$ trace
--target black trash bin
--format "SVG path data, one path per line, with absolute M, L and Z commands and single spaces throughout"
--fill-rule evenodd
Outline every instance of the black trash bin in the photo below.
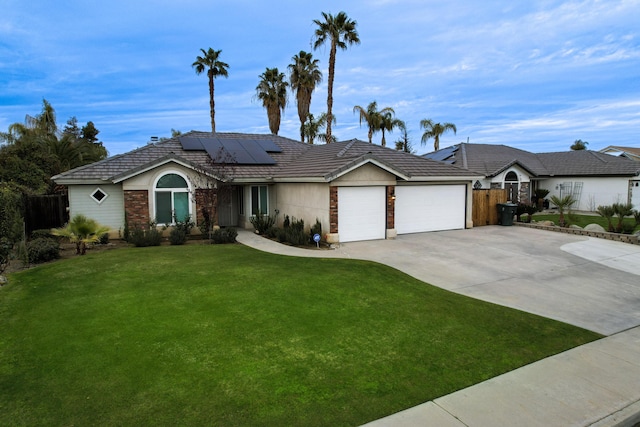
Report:
M 516 214 L 517 204 L 511 203 L 503 203 L 497 204 L 498 212 L 498 224 L 505 226 L 513 226 L 513 219 Z

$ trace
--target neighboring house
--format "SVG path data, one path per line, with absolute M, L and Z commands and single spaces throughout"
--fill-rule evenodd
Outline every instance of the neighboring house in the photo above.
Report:
M 278 136 L 226 133 L 190 132 L 184 135 L 153 144 L 57 175 L 53 179 L 56 183 L 68 186 L 71 215 L 83 214 L 111 227 L 114 233 L 123 229 L 126 219 L 130 227 L 143 227 L 153 220 L 159 225 L 169 225 L 189 214 L 198 224 L 203 221 L 203 206 L 214 205 L 214 220 L 217 225 L 251 228 L 250 218 L 259 212 L 275 215 L 280 225 L 286 215 L 304 220 L 307 227 L 319 220 L 327 241 L 338 242 L 391 238 L 398 234 L 472 227 L 471 206 L 473 181 L 483 178 L 467 170 L 357 140 L 321 145 L 309 145 Z M 224 187 L 226 196 L 217 193 Z
M 617 156 L 625 157 L 631 160 L 640 161 L 640 147 L 631 147 L 611 146 L 606 147 L 606 148 L 599 150 L 599 152 Z
M 461 143 L 423 156 L 427 158 L 462 167 L 474 173 L 482 174 L 484 178 L 474 182 L 474 188 L 507 188 L 508 200 L 515 202 L 528 202 L 537 188 L 550 190 L 549 197 L 553 195 L 562 196 L 571 193 L 578 202 L 573 206 L 575 210 L 594 211 L 600 205 L 610 205 L 617 202 L 632 202 L 636 209 L 640 209 L 640 164 L 629 159 L 587 150 L 549 153 L 534 153 L 503 145 L 477 144 Z

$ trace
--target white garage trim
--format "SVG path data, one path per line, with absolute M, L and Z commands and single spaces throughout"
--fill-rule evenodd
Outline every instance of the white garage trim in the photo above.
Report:
M 420 186 L 396 186 L 395 193 L 396 197 L 395 204 L 395 227 L 398 234 L 404 234 L 465 228 L 466 204 L 466 185 L 422 185 Z
M 338 230 L 340 242 L 359 241 L 365 240 L 384 239 L 386 228 L 386 205 L 385 200 L 386 188 L 383 186 L 367 186 L 363 187 L 338 187 Z

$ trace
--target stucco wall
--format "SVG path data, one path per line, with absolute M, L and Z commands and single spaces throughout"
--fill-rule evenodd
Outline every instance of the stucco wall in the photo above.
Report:
M 538 187 L 549 190 L 548 198 L 554 195 L 560 196 L 560 185 L 566 182 L 571 182 L 573 188 L 576 182 L 582 182 L 583 184 L 579 204 L 573 206 L 572 210 L 592 211 L 600 205 L 609 205 L 619 202 L 626 203 L 629 199 L 629 179 L 617 177 L 590 178 L 566 177 L 564 178 L 552 178 L 541 180 Z
M 372 164 L 366 164 L 332 181 L 331 186 L 379 186 L 396 185 L 396 176 Z
M 281 183 L 276 185 L 273 192 L 276 200 L 276 207 L 279 211 L 278 220 L 279 225 L 281 225 L 285 215 L 299 219 L 303 219 L 305 223 L 305 227 L 309 227 L 316 223 L 316 218 L 321 222 L 323 233 L 329 232 L 329 188 L 328 184 L 316 183 Z
M 123 191 L 121 185 L 69 185 L 69 194 L 70 216 L 81 214 L 95 220 L 101 224 L 110 227 L 115 232 L 124 226 L 124 210 Z M 90 195 L 98 188 L 108 195 L 101 203 L 96 202 Z

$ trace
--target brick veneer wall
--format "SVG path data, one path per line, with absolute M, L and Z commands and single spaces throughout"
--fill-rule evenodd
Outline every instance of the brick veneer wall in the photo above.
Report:
M 386 229 L 395 229 L 395 186 L 387 186 L 386 189 L 387 202 L 386 217 Z
M 149 198 L 147 190 L 124 190 L 124 206 L 128 224 L 130 228 L 136 228 L 134 227 L 144 228 L 150 223 L 149 206 Z
M 334 186 L 330 186 L 329 214 L 330 228 L 329 233 L 338 233 L 338 187 Z

